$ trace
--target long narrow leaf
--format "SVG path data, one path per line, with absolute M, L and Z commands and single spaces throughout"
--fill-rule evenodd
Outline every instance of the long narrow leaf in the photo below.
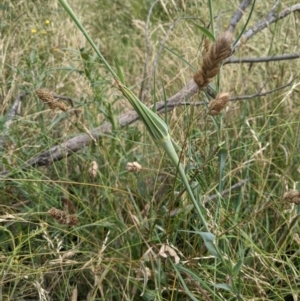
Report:
M 251 10 L 249 14 L 246 22 L 242 29 L 240 34 L 236 40 L 233 44 L 233 47 L 237 44 L 243 34 L 246 29 L 251 18 L 252 14 L 254 10 L 254 5 L 255 7 L 256 0 L 254 0 L 252 5 Z

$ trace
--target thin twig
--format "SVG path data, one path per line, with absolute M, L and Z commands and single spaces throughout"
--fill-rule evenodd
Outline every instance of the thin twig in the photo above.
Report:
M 262 92 L 258 91 L 257 93 L 250 95 L 238 96 L 231 98 L 230 97 L 230 101 L 243 100 L 248 100 L 256 97 L 260 97 L 273 93 L 277 91 L 285 88 L 289 86 L 294 82 L 296 78 L 294 78 L 286 84 L 277 88 L 264 92 Z
M 59 95 L 54 93 L 50 93 L 54 96 L 52 97 L 58 98 L 63 100 L 67 100 L 72 107 L 74 107 L 73 99 L 70 97 Z
M 294 78 L 286 84 L 271 90 L 269 90 L 265 92 L 261 92 L 262 88 L 259 89 L 255 94 L 249 95 L 245 95 L 233 97 L 229 99 L 229 101 L 244 100 L 248 100 L 257 97 L 262 97 L 275 92 L 283 89 L 289 86 L 291 86 L 296 79 L 298 77 L 296 77 Z M 207 105 L 208 103 L 203 101 L 199 102 L 191 102 L 183 101 L 180 103 L 173 104 L 171 103 L 167 103 L 168 108 L 169 107 L 173 107 L 181 105 L 190 106 L 200 106 Z
M 300 9 L 300 4 L 296 4 L 284 10 L 277 15 L 276 14 L 271 8 L 271 10 L 266 16 L 266 17 L 257 22 L 254 26 L 245 32 L 243 36 L 243 44 L 257 33 L 267 27 L 271 24 L 279 20 L 284 18 L 293 12 L 299 11 Z M 236 44 L 235 48 L 237 48 L 241 45 L 241 41 L 240 41 Z
M 296 59 L 300 58 L 300 54 L 298 53 L 294 53 L 292 54 L 288 54 L 280 55 L 276 56 L 276 55 L 264 57 L 252 58 L 239 58 L 231 57 L 225 60 L 224 59 L 223 65 L 230 64 L 250 63 L 259 63 L 264 62 L 279 61 Z
M 69 104 L 70 104 L 73 109 L 74 107 L 74 103 L 72 98 L 70 97 L 59 95 L 54 93 L 50 93 L 54 96 L 53 97 L 64 100 L 67 100 Z M 79 114 L 77 110 L 75 108 L 74 112 L 77 118 L 78 116 L 79 118 Z

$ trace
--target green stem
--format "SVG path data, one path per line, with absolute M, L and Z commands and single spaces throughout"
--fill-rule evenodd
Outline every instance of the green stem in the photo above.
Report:
M 202 213 L 199 205 L 195 198 L 185 173 L 183 167 L 180 162 L 177 154 L 170 139 L 168 140 L 167 140 L 163 143 L 161 145 L 165 150 L 166 151 L 173 162 L 178 168 L 179 174 L 188 193 L 197 212 L 204 227 L 206 231 L 210 233 L 210 231 L 205 219 Z
M 210 15 L 211 28 L 211 32 L 214 37 L 214 20 L 213 13 L 212 0 L 208 0 L 209 11 Z

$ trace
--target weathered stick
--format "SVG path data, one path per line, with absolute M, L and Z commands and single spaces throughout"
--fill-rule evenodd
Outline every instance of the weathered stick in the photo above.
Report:
M 300 53 L 294 53 L 290 54 L 281 55 L 275 56 L 277 55 L 264 57 L 252 58 L 239 58 L 231 57 L 225 60 L 224 59 L 223 65 L 229 64 L 233 64 L 250 63 L 250 64 L 255 63 L 267 62 L 276 61 L 291 60 L 300 58 Z

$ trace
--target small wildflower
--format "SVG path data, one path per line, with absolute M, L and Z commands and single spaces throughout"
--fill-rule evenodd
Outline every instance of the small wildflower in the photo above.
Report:
M 47 33 L 46 30 L 41 30 L 41 32 L 40 33 L 44 35 L 48 34 Z
M 128 162 L 126 166 L 127 171 L 132 172 L 139 172 L 142 168 L 142 166 L 137 162 Z
M 45 20 L 45 24 L 48 25 L 50 24 L 50 20 Z
M 35 29 L 31 29 L 31 33 L 34 34 L 38 31 Z

